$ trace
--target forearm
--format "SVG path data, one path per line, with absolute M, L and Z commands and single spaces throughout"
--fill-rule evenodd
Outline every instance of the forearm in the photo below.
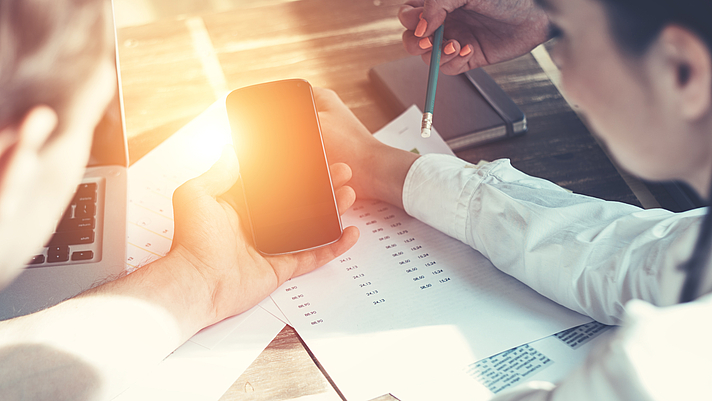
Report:
M 183 252 L 174 249 L 164 257 L 153 262 L 120 279 L 106 283 L 82 294 L 75 299 L 79 302 L 93 302 L 97 299 L 112 298 L 125 298 L 160 309 L 173 323 L 178 332 L 178 346 L 205 326 L 216 322 L 209 283 L 194 267 L 195 263 Z
M 416 154 L 384 145 L 379 143 L 379 145 L 374 147 L 373 151 L 367 153 L 368 156 L 363 160 L 363 171 L 358 171 L 354 174 L 360 173 L 369 178 L 369 187 L 368 198 L 380 200 L 394 205 L 403 208 L 403 190 L 405 179 L 410 168 L 415 161 L 419 156 Z
M 627 301 L 634 298 L 643 299 L 658 305 L 676 304 L 684 275 L 677 267 L 689 257 L 702 213 L 675 214 L 662 210 L 645 210 L 621 203 L 604 201 L 570 193 L 547 181 L 528 176 L 514 169 L 505 161 L 498 161 L 480 169 L 473 168 L 465 162 L 439 156 L 441 160 L 428 159 L 413 166 L 406 182 L 405 206 L 407 212 L 448 234 L 469 244 L 489 258 L 497 268 L 513 276 L 554 301 L 606 323 L 618 323 Z
M 14 371 L 12 376 L 0 375 L 0 388 L 12 389 L 27 399 L 41 399 L 48 394 L 67 392 L 70 396 L 89 392 L 90 399 L 109 399 L 122 390 L 143 371 L 156 365 L 209 321 L 206 305 L 200 298 L 210 298 L 201 290 L 199 282 L 178 256 L 170 255 L 121 279 L 105 284 L 46 310 L 2 323 L 0 330 L 0 346 L 2 350 L 2 369 L 21 366 L 25 371 Z M 14 382 L 2 384 L 3 378 Z M 53 365 L 46 361 L 57 361 Z

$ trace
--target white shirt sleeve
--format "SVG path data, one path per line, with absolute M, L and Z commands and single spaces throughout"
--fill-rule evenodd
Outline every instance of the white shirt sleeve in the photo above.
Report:
M 492 261 L 497 268 L 513 276 L 547 297 L 569 308 L 607 324 L 619 324 L 624 310 L 623 305 L 631 299 L 642 299 L 659 306 L 677 304 L 685 274 L 678 268 L 690 257 L 705 209 L 698 209 L 683 213 L 674 213 L 661 209 L 646 210 L 623 203 L 606 201 L 571 193 L 548 181 L 528 176 L 513 168 L 505 158 L 477 168 L 453 156 L 427 155 L 418 159 L 410 169 L 404 185 L 403 200 L 406 212 L 441 231 L 470 245 Z
M 676 306 L 685 275 L 678 267 L 690 257 L 705 209 L 676 213 L 658 209 L 647 210 L 621 203 L 601 200 L 571 193 L 548 181 L 528 176 L 514 169 L 507 160 L 498 160 L 478 168 L 452 156 L 426 155 L 416 161 L 407 175 L 403 192 L 404 208 L 409 214 L 480 251 L 499 269 L 513 276 L 554 301 L 604 323 L 621 325 L 609 341 L 592 352 L 585 364 L 556 386 L 548 383 L 527 383 L 495 397 L 498 401 L 528 400 L 623 400 L 712 399 L 706 383 L 712 375 L 712 368 L 704 362 L 712 359 L 712 295 L 690 303 Z

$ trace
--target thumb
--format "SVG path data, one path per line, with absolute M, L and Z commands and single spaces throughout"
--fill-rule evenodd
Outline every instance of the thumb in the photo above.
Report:
M 196 195 L 208 195 L 212 197 L 216 197 L 228 191 L 236 182 L 239 176 L 239 164 L 232 145 L 226 145 L 223 149 L 219 159 L 208 171 L 197 177 L 187 182 L 184 186 L 190 188 L 190 191 Z
M 435 0 L 425 0 L 422 16 L 423 20 L 427 21 L 427 26 L 425 32 L 421 37 L 427 37 L 433 35 L 436 29 L 444 23 L 447 16 L 448 10 L 459 8 L 461 5 L 461 1 Z M 445 3 L 458 3 L 456 4 L 443 4 Z

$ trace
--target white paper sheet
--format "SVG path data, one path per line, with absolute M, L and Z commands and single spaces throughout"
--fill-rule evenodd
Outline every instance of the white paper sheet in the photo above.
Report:
M 254 309 L 244 313 L 249 316 L 239 326 L 210 349 L 191 341 L 183 345 L 130 388 L 113 400 L 119 401 L 154 401 L 159 400 L 184 401 L 217 401 L 235 381 L 284 327 L 283 323 L 257 305 Z
M 398 394 L 402 401 L 488 397 L 491 393 L 468 373 L 467 367 L 481 359 L 591 320 L 556 304 L 493 267 L 480 253 L 412 218 L 396 207 L 381 202 L 359 201 L 342 218 L 345 226 L 354 225 L 360 229 L 361 237 L 355 247 L 336 260 L 310 274 L 290 280 L 271 296 L 349 401 L 368 400 L 387 393 Z M 424 154 L 430 152 L 451 153 L 437 133 L 425 140 L 419 136 L 421 112 L 412 107 L 375 136 L 388 144 Z
M 178 186 L 208 170 L 219 157 L 224 146 L 231 143 L 230 129 L 226 114 L 224 99 L 221 99 L 129 168 L 129 188 L 127 270 L 132 271 L 164 255 L 169 251 L 173 235 L 172 193 Z M 283 317 L 270 298 L 250 310 L 202 330 L 157 366 L 152 372 L 119 396 L 117 400 L 217 400 L 232 384 L 284 327 Z
M 482 384 L 495 394 L 530 381 L 542 381 L 557 383 L 576 368 L 583 364 L 591 350 L 598 344 L 608 341 L 615 330 L 610 330 L 610 326 L 606 326 L 597 322 L 590 322 L 531 343 L 522 345 L 476 362 L 467 367 L 466 373 Z
M 279 308 L 271 297 L 268 297 L 259 304 L 263 309 L 284 323 L 291 326 L 291 323 Z

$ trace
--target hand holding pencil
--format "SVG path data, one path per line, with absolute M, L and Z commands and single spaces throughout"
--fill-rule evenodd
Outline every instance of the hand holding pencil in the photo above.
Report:
M 432 128 L 434 103 L 439 70 L 446 74 L 455 75 L 485 65 L 510 59 L 525 53 L 547 39 L 549 23 L 547 15 L 531 0 L 501 0 L 497 2 L 484 2 L 472 0 L 408 0 L 399 10 L 398 16 L 403 26 L 408 29 L 403 35 L 403 42 L 406 49 L 410 54 L 419 55 L 430 65 L 427 91 L 421 130 L 422 137 L 429 137 Z
M 548 39 L 549 29 L 548 18 L 542 9 L 537 6 L 534 0 L 504 0 L 492 1 L 470 0 L 406 0 L 399 10 L 398 15 L 400 22 L 406 29 L 403 35 L 403 43 L 407 52 L 412 55 L 421 55 L 426 63 L 430 61 L 431 48 L 434 44 L 431 39 L 438 27 L 445 25 L 440 66 L 440 70 L 447 75 L 455 75 L 479 67 L 511 59 L 526 53 Z

